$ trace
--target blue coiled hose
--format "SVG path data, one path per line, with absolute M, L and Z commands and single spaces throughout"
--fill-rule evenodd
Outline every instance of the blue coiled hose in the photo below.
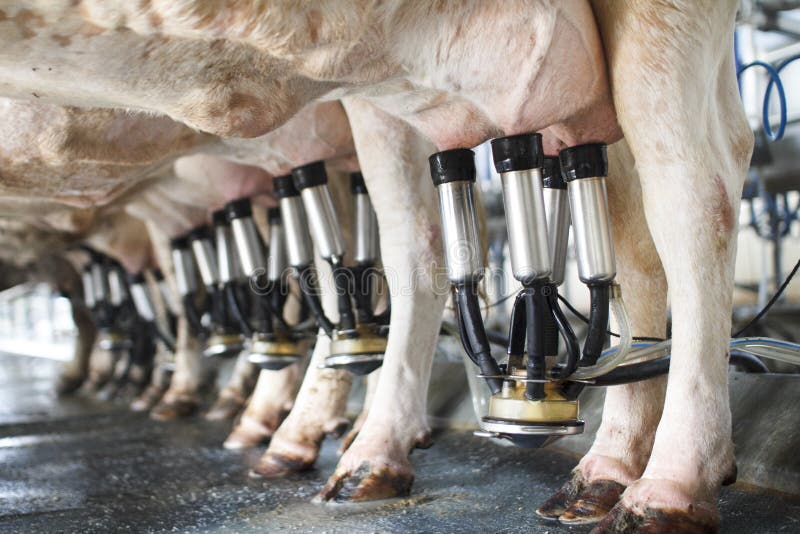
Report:
M 787 108 L 785 90 L 779 74 L 787 67 L 787 66 L 800 58 L 800 53 L 787 58 L 774 67 L 770 64 L 762 61 L 754 61 L 745 65 L 741 65 L 737 67 L 737 80 L 740 80 L 743 72 L 753 67 L 760 67 L 765 69 L 770 75 L 770 80 L 766 88 L 763 101 L 762 114 L 762 120 L 765 133 L 770 140 L 775 141 L 779 140 L 783 137 L 787 123 Z M 769 108 L 770 98 L 774 86 L 777 90 L 780 109 L 780 117 L 777 130 L 773 132 L 769 122 Z

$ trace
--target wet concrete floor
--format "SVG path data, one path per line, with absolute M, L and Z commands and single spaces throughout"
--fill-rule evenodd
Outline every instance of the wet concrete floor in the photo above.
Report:
M 568 528 L 539 520 L 532 510 L 564 482 L 576 459 L 552 450 L 529 451 L 496 445 L 462 430 L 439 432 L 431 449 L 413 452 L 412 461 L 417 477 L 410 497 L 364 505 L 316 505 L 309 502 L 335 467 L 337 442 L 326 442 L 316 470 L 279 480 L 263 481 L 248 478 L 247 471 L 265 449 L 242 452 L 225 451 L 220 446 L 228 430 L 228 424 L 212 424 L 199 419 L 173 423 L 157 423 L 126 410 L 124 406 L 81 398 L 58 400 L 51 393 L 57 362 L 0 355 L 0 532 L 277 532 L 288 531 L 341 532 L 586 532 L 587 528 Z M 720 501 L 724 533 L 800 532 L 800 498 L 733 487 L 724 489 Z

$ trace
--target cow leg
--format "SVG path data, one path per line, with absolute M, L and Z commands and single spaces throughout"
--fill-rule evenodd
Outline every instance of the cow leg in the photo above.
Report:
M 97 394 L 98 400 L 108 401 L 116 398 L 121 389 L 128 378 L 125 375 L 125 371 L 128 366 L 128 360 L 130 356 L 128 350 L 111 351 L 111 357 L 113 360 L 111 375 L 105 384 Z
M 662 409 L 666 379 L 658 378 L 628 385 L 609 387 L 606 392 L 602 421 L 592 446 L 572 473 L 571 480 L 536 512 L 540 515 L 569 524 L 598 522 L 615 505 L 625 488 L 640 477 L 646 466 Z M 617 280 L 620 284 L 634 335 L 664 338 L 666 325 L 666 280 L 652 239 L 645 223 L 640 187 L 630 152 L 624 140 L 609 148 L 608 196 L 618 268 Z
M 116 353 L 100 348 L 95 341 L 89 360 L 89 376 L 87 381 L 83 387 L 90 393 L 95 393 L 101 390 L 113 376 L 116 360 Z
M 177 323 L 177 333 L 175 359 L 175 368 L 167 391 L 162 398 L 150 412 L 151 418 L 158 420 L 168 420 L 192 415 L 200 405 L 200 388 L 207 382 L 208 376 L 203 364 L 199 341 L 191 335 L 188 322 L 179 311 Z M 146 222 L 147 228 L 152 242 L 155 255 L 173 294 L 177 294 L 169 243 L 169 239 L 160 228 L 151 222 Z
M 167 349 L 160 343 L 158 343 L 154 360 L 154 364 L 149 385 L 130 405 L 131 410 L 141 412 L 151 410 L 159 401 L 169 387 L 170 377 L 170 373 L 162 367 L 170 358 L 167 354 Z
M 327 434 L 341 435 L 350 423 L 345 417 L 346 404 L 352 381 L 352 374 L 347 371 L 321 368 L 330 352 L 330 340 L 321 329 L 293 408 L 272 437 L 267 451 L 251 472 L 252 476 L 274 477 L 311 468 L 317 459 L 322 441 Z M 334 322 L 338 321 L 337 300 L 330 267 L 319 259 L 316 263 L 320 273 L 321 301 L 326 314 Z M 343 225 L 343 233 L 346 240 L 351 236 L 345 231 L 348 227 Z M 334 199 L 339 191 L 332 187 Z
M 97 336 L 97 330 L 89 310 L 80 299 L 73 296 L 70 298 L 72 317 L 77 330 L 77 336 L 73 358 L 60 375 L 56 389 L 58 395 L 68 395 L 78 389 L 87 377 L 91 353 Z
M 622 499 L 598 526 L 597 531 L 709 531 L 718 525 L 716 497 L 720 485 L 735 476 L 728 388 L 728 340 L 730 336 L 734 262 L 739 199 L 754 142 L 739 102 L 731 44 L 736 4 L 731 2 L 683 3 L 680 10 L 660 4 L 631 2 L 624 5 L 598 2 L 596 6 L 611 70 L 614 96 L 619 120 L 635 158 L 640 176 L 646 219 L 664 267 L 672 304 L 673 330 L 672 357 L 662 417 L 658 425 L 650 458 L 642 477 L 626 489 Z
M 220 392 L 216 401 L 206 414 L 205 419 L 210 421 L 221 420 L 231 420 L 239 414 L 245 405 L 258 377 L 258 368 L 248 361 L 248 351 L 242 351 L 237 358 L 233 372 L 227 384 Z
M 379 381 L 380 373 L 380 367 L 365 377 L 366 383 L 366 394 L 362 408 L 351 429 L 342 440 L 338 452 L 341 455 L 348 449 L 357 436 L 367 417 Z
M 254 391 L 239 421 L 224 443 L 224 447 L 228 449 L 240 449 L 252 447 L 265 442 L 271 437 L 286 415 L 291 410 L 297 390 L 297 386 L 300 369 L 298 365 L 291 365 L 279 371 L 263 370 L 259 373 Z
M 310 469 L 317 459 L 322 442 L 326 434 L 341 435 L 350 423 L 344 416 L 347 399 L 353 377 L 348 371 L 320 368 L 329 354 L 330 340 L 322 333 L 318 338 L 304 378 L 293 408 L 273 436 L 268 449 L 257 465 L 251 472 L 252 476 L 274 477 Z
M 406 124 L 391 117 L 364 101 L 353 100 L 345 103 L 360 162 L 381 229 L 381 252 L 391 298 L 391 326 L 382 368 L 370 410 L 356 438 L 341 458 L 336 470 L 316 499 L 326 501 L 366 501 L 404 495 L 410 491 L 413 475 L 408 455 L 415 446 L 429 445 L 430 433 L 427 421 L 427 391 L 433 357 L 447 292 L 434 290 L 435 267 L 441 264 L 439 225 L 434 192 L 428 173 L 426 156 L 436 150 Z

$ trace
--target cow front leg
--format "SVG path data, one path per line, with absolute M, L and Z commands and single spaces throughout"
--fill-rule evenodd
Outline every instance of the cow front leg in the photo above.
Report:
M 356 438 L 341 458 L 334 473 L 316 499 L 322 501 L 367 501 L 409 494 L 414 475 L 407 456 L 414 447 L 430 444 L 430 433 L 427 421 L 427 391 L 432 362 L 447 291 L 435 291 L 435 270 L 441 263 L 440 233 L 433 186 L 428 175 L 427 156 L 435 150 L 407 125 L 387 115 L 366 102 L 353 100 L 345 103 L 352 129 L 360 163 L 377 216 L 380 230 L 381 253 L 391 298 L 391 326 L 382 368 L 369 412 Z
M 655 437 L 651 455 L 642 477 L 626 490 L 622 499 L 598 526 L 596 531 L 687 532 L 713 531 L 719 524 L 716 499 L 720 485 L 735 476 L 728 388 L 728 341 L 730 336 L 734 262 L 739 200 L 754 141 L 739 102 L 731 44 L 736 3 L 681 4 L 680 10 L 650 3 L 611 4 L 598 2 L 595 6 L 611 68 L 615 104 L 639 171 L 646 217 L 667 278 L 672 306 L 673 329 L 672 356 L 663 412 Z M 692 39 L 702 31 L 704 39 Z
M 572 473 L 570 481 L 536 511 L 540 516 L 567 524 L 585 524 L 600 521 L 616 503 L 624 490 L 641 476 L 649 458 L 657 425 L 661 415 L 666 380 L 661 377 L 643 382 L 607 388 L 602 421 L 592 446 Z M 665 337 L 666 319 L 666 281 L 660 261 L 645 221 L 640 185 L 635 171 L 633 158 L 625 142 L 621 141 L 608 149 L 609 175 L 607 182 L 609 205 L 617 264 L 617 280 L 620 284 L 634 335 L 661 338 Z

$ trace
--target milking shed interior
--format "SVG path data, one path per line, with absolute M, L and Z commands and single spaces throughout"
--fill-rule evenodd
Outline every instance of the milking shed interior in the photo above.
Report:
M 303 23 L 312 51 L 299 62 L 290 53 L 306 36 L 285 36 L 270 26 L 283 8 L 245 9 L 196 7 L 69 6 L 40 16 L 35 1 L 0 9 L 0 41 L 25 53 L 0 65 L 35 64 L 0 91 L 0 188 L 0 532 L 508 532 L 794 532 L 800 523 L 800 436 L 796 422 L 800 397 L 800 67 L 800 1 L 740 0 L 736 13 L 731 47 L 709 57 L 735 65 L 741 110 L 755 139 L 737 211 L 726 200 L 734 183 L 714 170 L 699 209 L 703 227 L 675 239 L 687 206 L 674 205 L 675 220 L 663 223 L 646 179 L 627 190 L 620 176 L 646 172 L 625 123 L 608 143 L 565 119 L 539 133 L 515 131 L 475 99 L 442 63 L 468 70 L 480 51 L 457 47 L 463 31 L 478 42 L 481 26 L 464 14 L 456 29 L 434 26 L 456 7 L 428 5 L 429 20 L 401 2 L 387 2 L 373 11 L 398 23 L 382 54 L 424 54 L 403 38 L 430 27 L 452 39 L 415 79 L 413 58 L 387 75 L 367 30 L 357 43 L 376 54 L 375 65 L 345 83 L 321 67 L 325 47 L 352 37 L 343 30 L 357 3 L 342 3 L 339 20 L 322 8 L 298 5 L 281 24 Z M 152 57 L 189 43 L 210 53 L 176 69 L 171 84 L 221 77 L 225 83 L 275 70 L 288 75 L 268 80 L 278 112 L 235 90 L 223 109 L 208 101 L 165 113 L 111 73 L 120 60 L 141 67 L 146 88 Z M 598 28 L 550 27 L 612 57 L 613 41 L 597 2 L 557 6 L 531 1 L 532 16 L 564 23 L 598 19 Z M 108 60 L 109 72 L 85 71 L 109 96 L 71 89 L 47 95 L 35 78 L 83 56 Z M 464 140 L 483 127 L 481 145 L 469 147 L 443 142 L 441 122 L 453 121 Z M 724 348 L 726 366 L 685 359 L 689 348 Z M 589 80 L 586 116 L 603 123 L 603 97 Z M 739 144 L 726 107 L 710 136 Z M 68 54 L 46 68 L 39 55 L 55 42 Z M 689 276 L 672 277 L 672 257 L 692 257 Z M 672 312 L 697 301 L 696 328 Z M 354 45 L 335 60 L 350 68 L 365 52 Z M 733 451 L 712 444 L 720 428 L 732 435 Z M 707 389 L 706 376 L 725 374 L 728 388 Z M 672 446 L 674 466 L 659 464 L 665 441 Z M 708 93 L 723 101 L 734 80 L 729 80 Z M 705 327 L 726 322 L 729 295 L 731 334 Z M 509 65 L 521 42 L 509 29 Z M 736 174 L 736 155 L 719 165 Z M 495 78 L 484 95 L 503 94 Z M 35 90 L 18 100 L 13 85 Z M 707 446 L 696 462 L 694 441 Z M 104 37 L 111 47 L 88 45 Z M 676 12 L 697 10 L 676 2 Z

